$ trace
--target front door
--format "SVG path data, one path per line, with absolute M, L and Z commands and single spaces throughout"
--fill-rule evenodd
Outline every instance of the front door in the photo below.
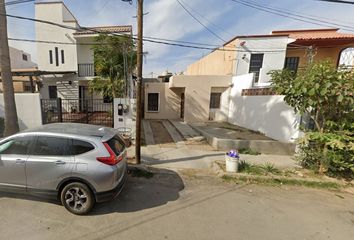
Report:
M 30 146 L 34 138 L 30 136 L 26 136 L 24 137 L 16 137 L 5 142 L 0 145 L 0 189 L 4 190 L 26 191 L 26 177 L 25 170 L 26 162 L 28 158 L 28 154 Z
M 42 135 L 37 137 L 33 147 L 29 155 L 26 166 L 27 186 L 28 191 L 41 193 L 42 194 L 53 194 L 60 181 L 69 176 L 70 178 L 73 167 L 73 158 L 70 153 L 71 139 L 62 137 L 46 136 Z

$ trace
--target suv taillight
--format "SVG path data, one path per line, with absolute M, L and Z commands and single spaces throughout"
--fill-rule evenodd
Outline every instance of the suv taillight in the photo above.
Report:
M 116 155 L 113 151 L 108 144 L 107 142 L 103 143 L 103 144 L 109 153 L 111 155 L 108 157 L 97 157 L 96 159 L 101 162 L 108 165 L 115 165 L 120 162 L 123 158 L 122 155 L 116 156 Z

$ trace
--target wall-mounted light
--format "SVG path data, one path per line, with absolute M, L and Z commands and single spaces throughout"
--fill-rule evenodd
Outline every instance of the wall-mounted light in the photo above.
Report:
M 246 54 L 243 54 L 242 59 L 245 60 L 246 58 Z
M 72 81 L 68 81 L 68 84 L 71 85 L 72 85 Z

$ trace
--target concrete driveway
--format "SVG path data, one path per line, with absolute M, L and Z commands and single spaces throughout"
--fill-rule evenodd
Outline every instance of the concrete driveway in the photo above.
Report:
M 351 239 L 354 235 L 354 196 L 346 194 L 309 189 L 295 188 L 277 188 L 247 185 L 239 185 L 227 184 L 211 177 L 198 177 L 190 175 L 182 175 L 170 170 L 166 170 L 162 173 L 156 173 L 152 179 L 130 177 L 126 186 L 119 198 L 111 202 L 97 205 L 91 215 L 85 216 L 76 216 L 71 214 L 58 204 L 27 197 L 22 197 L 0 193 L 0 239 L 64 239 L 68 240 L 93 239 L 233 239 L 334 239 L 342 240 Z

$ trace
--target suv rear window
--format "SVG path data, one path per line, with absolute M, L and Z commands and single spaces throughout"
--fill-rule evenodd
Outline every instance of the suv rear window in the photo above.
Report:
M 71 154 L 73 155 L 77 155 L 85 153 L 90 151 L 94 149 L 94 146 L 92 144 L 85 141 L 78 140 L 74 139 L 72 143 Z
M 125 147 L 124 142 L 118 137 L 120 136 L 116 136 L 114 137 L 107 142 L 110 147 L 117 156 L 121 154 L 124 151 Z

